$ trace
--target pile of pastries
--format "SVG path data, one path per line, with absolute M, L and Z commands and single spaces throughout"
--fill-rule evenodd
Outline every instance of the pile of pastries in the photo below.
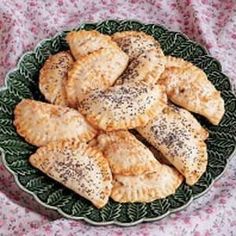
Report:
M 208 131 L 202 127 L 190 112 L 200 114 L 209 120 L 213 125 L 218 125 L 224 114 L 224 102 L 220 94 L 209 80 L 203 70 L 182 59 L 164 55 L 159 43 L 152 37 L 142 32 L 127 31 L 108 36 L 95 31 L 87 31 L 69 32 L 66 38 L 70 50 L 57 53 L 49 57 L 40 70 L 39 87 L 47 102 L 24 99 L 16 107 L 14 111 L 14 124 L 18 133 L 28 142 L 38 147 L 37 151 L 29 159 L 31 164 L 52 178 L 90 201 L 98 208 L 105 206 L 108 201 L 109 197 L 118 202 L 149 202 L 163 198 L 174 193 L 184 180 L 190 185 L 195 184 L 206 170 L 208 157 L 205 141 L 208 137 Z M 153 154 L 153 149 L 160 151 L 160 159 Z M 142 142 L 130 130 L 134 131 L 146 141 Z M 144 142 L 150 143 L 154 149 L 147 148 Z

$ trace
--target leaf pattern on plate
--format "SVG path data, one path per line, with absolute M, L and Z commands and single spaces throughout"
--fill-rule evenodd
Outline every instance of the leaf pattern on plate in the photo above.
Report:
M 146 208 L 146 204 L 142 203 L 130 203 L 128 207 L 128 215 L 132 223 L 133 222 L 143 218 L 147 213 Z
M 87 203 L 86 205 L 83 201 L 76 201 L 73 205 L 72 209 L 71 209 L 73 217 L 74 216 L 81 216 L 79 217 L 85 216 L 91 214 L 92 208 L 90 205 L 89 207 Z

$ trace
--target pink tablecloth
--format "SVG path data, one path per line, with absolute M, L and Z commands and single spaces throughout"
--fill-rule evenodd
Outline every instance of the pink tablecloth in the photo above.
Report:
M 236 85 L 236 2 L 232 0 L 182 0 L 177 1 L 169 0 L 148 0 L 144 1 L 136 0 L 125 1 L 113 0 L 92 1 L 64 0 L 53 1 L 49 0 L 40 1 L 36 0 L 22 1 L 16 0 L 0 0 L 0 85 L 3 85 L 4 77 L 9 69 L 15 66 L 18 59 L 24 52 L 31 49 L 42 39 L 65 29 L 72 28 L 84 21 L 96 21 L 109 18 L 132 19 L 137 19 L 141 21 L 163 24 L 170 29 L 184 32 L 191 38 L 204 45 L 208 48 L 212 55 L 220 60 L 223 66 L 223 70 L 231 79 L 232 83 Z M 192 235 L 196 236 L 205 235 L 236 235 L 236 158 L 231 161 L 226 172 L 222 178 L 214 184 L 213 188 L 204 196 L 198 199 L 185 210 L 170 216 L 158 222 L 141 224 L 128 228 L 113 226 L 94 227 L 82 221 L 75 221 L 64 219 L 53 212 L 47 211 L 38 204 L 28 195 L 19 190 L 10 174 L 0 164 L 0 235 L 59 235 L 67 236 L 72 235 L 155 235 Z

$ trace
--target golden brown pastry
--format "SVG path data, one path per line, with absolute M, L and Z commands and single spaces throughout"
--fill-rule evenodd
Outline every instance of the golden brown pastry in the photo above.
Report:
M 157 149 L 160 150 L 165 157 L 179 172 L 183 174 L 186 179 L 187 184 L 191 185 L 195 184 L 205 171 L 206 169 L 208 157 L 207 154 L 207 149 L 206 145 L 203 140 L 204 134 L 204 131 L 200 139 L 199 131 L 195 131 L 191 125 L 189 125 L 189 121 L 186 122 L 186 116 L 183 116 L 182 113 L 177 110 L 172 108 L 171 106 L 167 106 L 160 114 L 153 119 L 149 121 L 147 125 L 143 127 L 137 129 L 140 134 Z
M 145 125 L 148 121 L 161 111 L 165 105 L 166 101 L 166 97 L 162 90 L 160 86 L 156 85 L 149 85 L 145 83 L 140 82 L 138 83 L 130 83 L 123 85 L 118 85 L 110 88 L 105 91 L 98 91 L 92 92 L 83 100 L 80 103 L 79 109 L 89 122 L 94 125 L 94 126 L 106 131 L 110 131 L 122 129 L 129 129 Z
M 219 91 L 217 91 L 213 84 L 208 80 L 206 74 L 202 70 L 195 66 L 190 63 L 186 63 L 187 66 L 175 67 L 173 63 L 171 67 L 167 67 L 163 73 L 158 81 L 158 83 L 165 86 L 168 98 L 174 103 L 178 105 L 183 107 L 188 110 L 199 114 L 207 118 L 213 125 L 218 125 L 221 120 L 223 116 L 225 111 L 224 106 L 224 102 Z M 184 64 L 182 60 L 180 60 L 182 65 Z M 171 65 L 170 61 L 168 65 Z
M 175 57 L 171 56 L 165 56 L 166 62 L 166 68 L 174 67 L 178 68 L 182 68 L 191 67 L 193 64 L 187 61 L 182 58 Z
M 161 164 L 165 164 L 171 166 L 172 166 L 170 162 L 163 156 L 163 154 L 152 145 L 139 133 L 134 129 L 129 131 L 129 132 L 133 134 L 136 138 L 137 139 L 145 145 L 153 154 L 157 161 L 158 160 Z
M 128 54 L 130 61 L 131 61 L 136 58 L 144 52 L 150 50 L 154 49 L 157 50 L 160 57 L 162 56 L 163 57 L 164 55 L 159 43 L 152 36 L 148 35 L 143 32 L 133 31 L 125 31 L 121 32 L 118 32 L 112 35 L 112 38 L 124 52 Z
M 81 59 L 76 61 L 71 69 L 68 74 L 68 79 L 66 85 L 67 98 L 70 106 L 75 107 L 84 97 L 89 92 L 97 89 L 104 90 L 114 84 L 115 80 L 120 76 L 125 69 L 127 65 L 128 61 L 128 57 L 122 50 L 117 47 L 110 49 L 101 49 L 81 58 Z
M 161 165 L 161 168 L 158 168 L 155 172 L 138 175 L 130 176 L 114 175 L 112 192 L 111 193 L 111 198 L 116 201 L 121 203 L 132 202 L 150 202 L 159 199 L 164 198 L 170 195 L 175 193 L 177 189 L 180 185 L 182 183 L 183 179 L 182 175 L 173 168 L 166 165 Z
M 154 171 L 161 167 L 161 165 L 155 158 L 150 150 L 143 144 L 135 138 L 135 136 L 128 131 L 121 130 L 119 131 L 115 131 L 111 132 L 103 133 L 97 136 L 97 145 L 101 150 L 108 161 L 111 168 L 112 174 L 125 175 L 137 175 L 145 173 Z
M 200 124 L 194 116 L 188 111 L 182 108 L 178 107 L 173 104 L 169 103 L 168 105 L 170 110 L 176 113 L 178 117 L 178 119 L 181 119 L 181 121 L 185 127 L 186 126 L 193 134 L 194 132 L 196 136 L 202 140 L 206 140 L 208 138 L 209 134 L 207 130 L 200 125 Z
M 82 115 L 76 110 L 66 107 L 59 106 L 28 99 L 24 99 L 17 105 L 14 111 L 14 124 L 16 128 L 18 134 L 25 138 L 26 141 L 36 146 L 42 146 L 52 141 L 60 140 L 65 139 L 73 139 L 83 141 L 88 141 L 94 137 L 96 133 L 96 130 L 88 124 Z
M 69 52 L 63 51 L 49 57 L 44 64 L 41 70 L 40 69 L 39 84 L 39 88 L 41 92 L 49 102 L 58 105 L 67 106 L 66 92 L 65 91 L 64 85 L 67 78 L 67 73 L 68 71 L 71 67 L 73 63 L 73 59 Z
M 115 46 L 113 45 L 117 46 L 115 42 L 112 41 L 110 36 L 102 34 L 97 31 L 93 30 L 91 31 L 82 30 L 78 31 L 73 31 L 68 33 L 66 37 L 66 40 L 75 59 L 77 60 L 86 55 L 103 48 L 111 48 Z
M 145 51 L 141 54 L 132 60 L 125 71 L 119 78 L 116 82 L 116 84 L 120 84 L 132 82 L 144 81 L 148 83 L 155 83 L 163 72 L 165 68 L 165 58 L 161 53 L 161 56 L 157 49 L 151 49 Z
M 52 178 L 90 201 L 98 208 L 103 207 L 108 201 L 111 192 L 112 182 L 112 177 L 108 162 L 101 152 L 98 149 L 89 147 L 84 143 L 69 141 L 58 141 L 50 143 L 45 146 L 39 148 L 35 154 L 31 155 L 29 159 L 31 164 Z

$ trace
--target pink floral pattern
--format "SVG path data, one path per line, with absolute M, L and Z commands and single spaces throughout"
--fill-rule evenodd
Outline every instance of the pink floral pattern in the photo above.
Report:
M 157 1 L 151 0 L 131 0 L 127 1 L 117 0 L 86 1 L 66 0 L 45 1 L 29 0 L 24 1 L 12 0 L 1 0 L 0 5 L 0 85 L 4 84 L 4 78 L 8 70 L 15 66 L 20 56 L 25 52 L 32 49 L 39 41 L 60 31 L 78 26 L 79 23 L 86 21 L 97 21 L 105 19 L 137 19 L 144 22 L 161 24 L 172 30 L 181 31 L 207 48 L 213 56 L 221 61 L 223 70 L 230 78 L 235 89 L 236 87 L 236 2 L 232 0 L 211 0 L 161 0 Z M 208 193 L 196 200 L 187 208 L 160 221 L 142 224 L 127 228 L 111 226 L 94 227 L 82 221 L 76 221 L 65 219 L 56 213 L 41 206 L 29 195 L 20 190 L 16 185 L 12 177 L 5 169 L 0 163 L 0 235 L 33 235 L 37 236 L 50 235 L 66 236 L 79 235 L 112 235 L 117 236 L 128 235 L 133 236 L 142 235 L 146 236 L 151 235 L 190 235 L 199 236 L 222 235 L 236 235 L 236 229 L 236 159 L 232 159 L 225 173 L 214 185 Z

